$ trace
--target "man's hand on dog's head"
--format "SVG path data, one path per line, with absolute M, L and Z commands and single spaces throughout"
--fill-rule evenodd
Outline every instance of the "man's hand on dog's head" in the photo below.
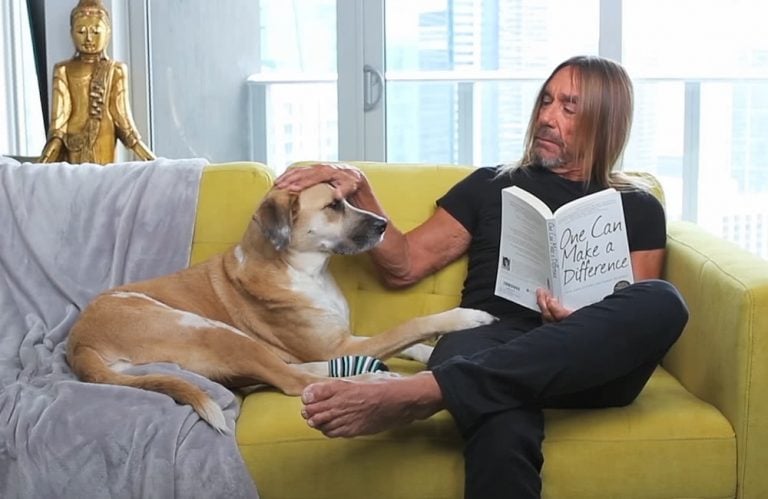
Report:
M 278 177 L 275 181 L 276 187 L 293 191 L 300 191 L 318 183 L 327 182 L 335 187 L 338 199 L 346 199 L 355 193 L 366 180 L 364 174 L 354 166 L 342 163 L 318 163 L 310 166 L 291 168 Z

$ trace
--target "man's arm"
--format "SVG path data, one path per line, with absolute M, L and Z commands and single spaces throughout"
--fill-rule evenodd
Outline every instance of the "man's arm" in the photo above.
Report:
M 418 227 L 404 234 L 390 222 L 381 243 L 370 252 L 373 261 L 379 270 L 382 280 L 387 284 L 394 287 L 403 287 L 412 284 L 444 267 L 464 254 L 468 249 L 471 237 L 468 231 L 444 209 L 438 208 L 430 218 Z M 349 165 L 337 164 L 320 164 L 309 167 L 289 169 L 275 181 L 275 185 L 280 188 L 298 191 L 318 183 L 327 182 L 334 186 L 339 198 L 345 198 L 357 207 L 387 217 L 363 172 Z
M 372 259 L 381 270 L 383 280 L 389 285 L 396 287 L 408 286 L 439 270 L 460 257 L 467 251 L 471 240 L 469 232 L 443 208 L 438 207 L 435 213 L 421 225 L 405 234 L 392 225 L 387 228 L 383 242 L 371 251 Z
M 631 263 L 635 281 L 639 281 L 649 279 L 657 279 L 661 278 L 665 256 L 665 248 L 651 250 L 635 251 L 630 253 Z

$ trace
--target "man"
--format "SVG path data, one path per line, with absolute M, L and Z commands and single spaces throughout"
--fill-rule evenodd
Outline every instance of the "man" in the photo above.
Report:
M 628 140 L 632 114 L 632 85 L 622 66 L 600 57 L 575 57 L 559 65 L 541 88 L 529 123 L 524 154 L 519 166 L 477 169 L 440 199 L 433 217 L 405 235 L 390 225 L 381 244 L 370 253 L 385 282 L 394 286 L 408 286 L 468 253 L 468 272 L 462 296 L 462 306 L 485 310 L 500 318 L 497 323 L 445 336 L 438 343 L 425 371 L 414 376 L 367 382 L 336 380 L 309 385 L 304 392 L 302 414 L 310 426 L 331 437 L 369 434 L 430 416 L 443 408 L 452 414 L 465 442 L 465 497 L 479 499 L 540 497 L 544 407 L 578 408 L 628 405 L 636 397 L 663 356 L 679 336 L 687 320 L 687 309 L 676 289 L 659 279 L 663 267 L 666 230 L 663 209 L 655 198 L 613 171 Z M 612 186 L 621 189 L 635 283 L 595 304 L 573 311 L 564 308 L 545 290 L 536 291 L 540 314 L 493 295 L 500 235 L 501 189 L 515 184 L 535 194 L 553 209 L 583 195 Z M 301 189 L 318 182 L 331 182 L 357 206 L 384 214 L 366 179 L 359 170 L 341 165 L 319 165 L 287 172 L 276 181 L 278 188 Z

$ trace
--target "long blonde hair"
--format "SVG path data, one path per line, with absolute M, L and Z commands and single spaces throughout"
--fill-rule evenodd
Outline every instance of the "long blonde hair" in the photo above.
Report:
M 539 90 L 527 129 L 524 153 L 519 163 L 504 168 L 502 172 L 531 166 L 535 163 L 533 147 L 538 119 L 547 85 L 560 70 L 569 67 L 573 69 L 573 77 L 577 79 L 581 94 L 576 124 L 576 135 L 572 152 L 574 158 L 584 164 L 584 183 L 607 187 L 628 188 L 637 186 L 637 182 L 614 170 L 618 165 L 629 137 L 633 115 L 633 86 L 627 73 L 621 65 L 608 59 L 596 56 L 575 56 L 558 65 Z

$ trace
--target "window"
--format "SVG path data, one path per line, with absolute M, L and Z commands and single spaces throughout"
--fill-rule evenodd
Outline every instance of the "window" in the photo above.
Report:
M 30 31 L 29 27 L 26 2 L 22 0 L 9 0 L 0 4 L 0 88 L 0 154 L 19 156 L 35 157 L 39 155 L 45 143 L 45 135 Z
M 289 162 L 305 160 L 362 160 L 404 162 L 441 162 L 487 165 L 518 160 L 535 92 L 556 64 L 574 54 L 600 54 L 622 61 L 634 80 L 636 105 L 632 135 L 624 157 L 624 169 L 649 171 L 660 177 L 666 193 L 668 219 L 689 219 L 767 258 L 768 230 L 762 220 L 768 219 L 768 41 L 760 22 L 768 16 L 768 4 L 761 0 L 706 1 L 540 0 L 191 0 L 145 0 L 141 2 L 113 2 L 113 25 L 128 26 L 134 96 L 145 93 L 149 114 L 133 112 L 140 129 L 147 130 L 153 151 L 167 157 L 201 156 L 216 162 L 250 159 L 268 163 L 279 173 Z
M 661 179 L 668 195 L 667 205 L 669 218 L 691 220 L 764 257 L 768 231 L 752 221 L 768 216 L 768 40 L 762 32 L 762 21 L 768 13 L 768 7 L 762 0 L 743 0 L 731 2 L 714 2 L 649 0 L 644 2 L 624 2 L 623 23 L 623 62 L 635 81 L 637 97 L 633 133 L 626 156 L 626 168 L 651 171 Z
M 386 130 L 387 160 L 401 162 L 441 162 L 488 165 L 514 161 L 519 158 L 531 109 L 540 84 L 559 62 L 577 53 L 598 53 L 599 0 L 580 1 L 521 0 L 505 1 L 462 0 L 435 0 L 415 2 L 410 0 L 388 0 L 385 4 L 386 87 L 387 91 Z

